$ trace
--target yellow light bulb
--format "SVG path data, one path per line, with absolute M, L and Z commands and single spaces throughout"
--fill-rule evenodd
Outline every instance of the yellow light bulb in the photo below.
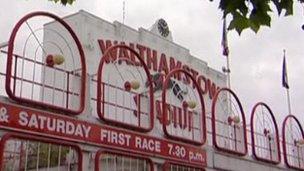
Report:
M 188 106 L 190 109 L 194 109 L 196 106 L 196 102 L 194 101 L 188 101 L 187 104 L 188 102 Z
M 131 88 L 135 90 L 136 90 L 140 87 L 140 83 L 138 81 L 134 80 L 135 81 L 131 81 Z
M 53 56 L 53 58 L 54 64 L 59 65 L 61 65 L 65 60 L 66 59 L 62 56 L 64 55 L 57 54 Z

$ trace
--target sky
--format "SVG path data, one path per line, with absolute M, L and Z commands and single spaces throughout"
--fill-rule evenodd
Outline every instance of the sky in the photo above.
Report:
M 286 95 L 286 91 L 281 85 L 282 71 L 283 48 L 287 51 L 286 57 L 287 61 L 290 90 L 292 113 L 304 124 L 303 113 L 304 115 L 304 80 L 301 75 L 304 74 L 304 38 L 304 31 L 300 28 L 304 22 L 304 11 L 300 4 L 296 1 L 294 5 L 294 16 L 290 17 L 280 17 L 274 12 L 272 18 L 271 28 L 266 27 L 262 27 L 257 34 L 250 30 L 244 31 L 240 37 L 235 31 L 230 31 L 228 35 L 228 42 L 230 50 L 231 74 L 232 89 L 236 92 L 243 105 L 247 118 L 250 117 L 251 110 L 255 103 L 262 101 L 268 104 L 272 110 L 276 118 L 279 126 L 281 125 L 284 117 L 288 114 Z M 219 70 L 226 64 L 226 59 L 222 55 L 221 43 L 222 21 L 222 13 L 218 8 L 218 1 L 200 0 L 172 0 L 168 1 L 160 0 L 125 0 L 125 24 L 136 29 L 140 27 L 149 28 L 158 18 L 164 18 L 167 22 L 172 33 L 175 42 L 189 49 L 191 54 L 207 62 L 210 67 Z M 116 20 L 121 22 L 123 17 L 123 0 L 79 0 L 71 6 L 65 6 L 44 0 L 1 0 L 0 21 L 0 42 L 7 41 L 14 25 L 21 17 L 30 12 L 39 10 L 48 11 L 60 16 L 68 15 L 76 12 L 82 9 L 111 22 Z

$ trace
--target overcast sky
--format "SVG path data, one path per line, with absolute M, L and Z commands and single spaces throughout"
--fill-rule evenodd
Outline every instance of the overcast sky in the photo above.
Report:
M 261 101 L 266 102 L 272 109 L 277 119 L 279 125 L 281 125 L 283 119 L 288 113 L 286 98 L 286 93 L 281 84 L 281 76 L 283 49 L 287 49 L 287 59 L 292 108 L 292 113 L 298 117 L 303 125 L 304 105 L 304 81 L 302 75 L 304 75 L 304 32 L 300 29 L 304 21 L 303 9 L 300 4 L 296 1 L 295 8 L 295 15 L 292 17 L 279 17 L 274 13 L 272 20 L 272 28 L 263 27 L 257 35 L 250 30 L 244 31 L 240 37 L 235 31 L 229 32 L 228 38 L 230 51 L 232 78 L 232 87 L 239 97 L 245 109 L 247 117 L 250 115 L 251 109 L 256 102 Z M 220 70 L 225 64 L 225 59 L 221 54 L 222 50 L 221 48 L 222 14 L 218 7 L 218 1 L 211 2 L 208 0 L 172 0 L 168 1 L 160 0 L 147 1 L 139 0 L 125 0 L 126 4 L 126 15 L 125 24 L 137 29 L 138 27 L 148 28 L 159 18 L 164 18 L 168 23 L 175 42 L 189 49 L 191 54 L 207 62 L 210 67 Z M 0 42 L 7 41 L 14 25 L 22 16 L 29 12 L 40 10 L 48 11 L 56 14 L 62 16 L 77 12 L 81 9 L 85 10 L 111 22 L 115 20 L 122 21 L 122 8 L 123 0 L 79 0 L 72 6 L 64 6 L 43 0 L 1 0 L 0 21 Z

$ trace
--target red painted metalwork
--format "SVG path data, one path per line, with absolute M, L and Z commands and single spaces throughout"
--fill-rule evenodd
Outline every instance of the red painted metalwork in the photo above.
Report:
M 287 167 L 298 170 L 304 170 L 304 164 L 302 167 L 293 165 L 288 159 L 288 155 L 289 155 L 287 151 L 287 145 L 291 145 L 286 142 L 286 127 L 288 123 L 289 120 L 292 119 L 295 121 L 298 127 L 301 134 L 302 139 L 304 139 L 304 134 L 303 129 L 298 119 L 293 115 L 289 115 L 287 116 L 286 116 L 283 122 L 282 130 L 282 134 L 283 142 L 282 141 L 283 151 L 284 161 Z M 296 142 L 291 142 L 294 143 Z M 295 144 L 294 145 L 295 147 Z
M 40 136 L 35 136 L 27 134 L 13 133 L 7 133 L 1 137 L 0 146 L 0 169 L 4 168 L 3 167 L 3 159 L 5 151 L 4 152 L 5 147 L 5 143 L 10 139 L 14 138 L 24 140 L 29 140 L 41 142 L 46 143 L 57 144 L 55 145 L 69 146 L 73 148 L 78 154 L 78 163 L 77 161 L 78 167 L 78 171 L 82 171 L 83 156 L 82 155 L 81 148 L 77 145 L 73 143 L 62 141 L 63 140 L 58 141 L 58 139 L 51 139 Z
M 91 146 L 101 147 L 109 149 L 122 150 L 128 151 L 128 153 L 132 153 L 153 157 L 157 156 L 160 158 L 190 163 L 196 165 L 201 165 L 206 166 L 206 159 L 207 161 L 206 151 L 202 148 L 183 143 L 177 143 L 177 142 L 151 136 L 144 133 L 135 132 L 130 130 L 108 126 L 104 124 L 96 124 L 70 117 L 37 110 L 20 106 L 15 104 L 13 105 L 0 102 L 1 116 L 0 126 L 2 130 L 21 132 L 24 135 L 35 135 L 43 137 L 43 136 L 58 140 L 70 141 L 81 144 L 84 143 Z M 50 129 L 42 123 L 46 120 L 54 120 L 54 122 L 61 122 L 68 123 L 87 130 L 76 133 L 76 129 L 71 133 L 61 130 L 67 127 L 65 123 L 62 129 L 56 129 L 58 128 L 57 124 L 54 124 L 54 129 Z M 125 141 L 116 141 L 113 137 L 122 137 Z M 30 119 L 37 121 L 35 125 L 27 125 L 31 122 Z M 39 119 L 37 118 L 45 118 L 45 120 Z M 180 153 L 184 150 L 184 154 Z
M 275 118 L 271 110 L 268 105 L 262 102 L 258 102 L 253 108 L 252 110 L 250 122 L 251 133 L 252 151 L 253 155 L 257 160 L 262 161 L 267 163 L 278 164 L 281 162 L 281 155 L 280 146 L 279 133 L 277 123 Z M 268 111 L 268 113 L 270 116 L 272 120 L 273 125 L 275 129 L 275 138 L 277 149 L 276 148 L 278 158 L 277 160 L 273 160 L 263 157 L 264 156 L 259 156 L 256 150 L 256 148 L 260 148 L 256 146 L 256 142 L 255 135 L 256 134 L 254 125 L 255 121 L 254 119 L 257 114 L 256 115 L 256 111 L 259 106 L 265 107 Z M 269 134 L 269 130 L 267 133 L 267 130 L 264 129 L 264 135 Z M 271 149 L 270 150 L 271 152 Z
M 179 141 L 193 144 L 198 145 L 203 145 L 206 141 L 206 126 L 205 107 L 204 103 L 203 94 L 201 88 L 198 84 L 194 78 L 190 73 L 183 69 L 173 69 L 166 77 L 163 84 L 162 91 L 162 104 L 163 128 L 164 132 L 169 138 L 174 139 Z M 201 113 L 202 117 L 200 133 L 202 136 L 201 140 L 200 141 L 196 141 L 177 136 L 173 135 L 170 134 L 167 129 L 168 117 L 168 112 L 166 100 L 166 93 L 169 85 L 170 79 L 173 75 L 177 74 L 178 73 L 182 73 L 184 74 L 192 80 L 193 84 L 198 92 L 199 97 L 201 106 Z
M 171 171 L 170 168 L 171 165 L 179 166 L 188 168 L 185 170 L 189 171 L 193 171 L 191 170 L 196 171 L 196 170 L 201 171 L 205 171 L 205 169 L 201 166 L 194 165 L 182 163 L 181 162 L 169 161 L 165 161 L 165 163 L 163 165 L 162 170 L 165 171 Z
M 211 120 L 212 126 L 212 141 L 215 148 L 220 151 L 224 152 L 229 153 L 240 156 L 245 156 L 247 153 L 248 149 L 247 145 L 246 120 L 242 105 L 236 94 L 230 89 L 228 88 L 220 88 L 216 93 L 212 101 L 212 110 L 211 114 L 212 114 Z M 216 104 L 218 100 L 219 95 L 221 92 L 225 92 L 225 90 L 228 94 L 229 92 L 236 101 L 241 113 L 242 121 L 242 127 L 244 134 L 243 140 L 244 142 L 244 151 L 242 151 L 242 152 L 226 148 L 219 145 L 217 139 L 216 122 Z
M 144 61 L 137 52 L 133 49 L 125 45 L 116 45 L 107 49 L 103 55 L 100 61 L 98 69 L 97 88 L 97 112 L 99 117 L 106 122 L 112 125 L 113 125 L 138 131 L 148 132 L 153 129 L 154 121 L 154 103 L 153 88 L 151 75 L 147 66 Z M 127 123 L 120 122 L 112 119 L 106 118 L 104 115 L 104 106 L 103 108 L 104 102 L 104 98 L 103 94 L 105 93 L 104 84 L 102 80 L 103 67 L 104 65 L 107 61 L 112 51 L 119 48 L 124 48 L 128 50 L 136 56 L 144 70 L 146 74 L 148 83 L 149 83 L 148 87 L 150 106 L 150 113 L 149 111 L 150 120 L 149 127 L 146 128 L 132 125 Z M 139 113 L 140 115 L 140 111 L 136 111 Z
M 110 154 L 122 156 L 129 157 L 129 158 L 145 160 L 149 165 L 150 171 L 154 171 L 153 162 L 150 158 L 144 157 L 141 155 L 134 153 L 130 154 L 132 153 L 122 151 L 106 150 L 100 150 L 96 153 L 95 158 L 95 171 L 100 171 L 101 168 L 99 164 L 100 156 L 101 158 L 103 154 Z
M 6 91 L 9 97 L 14 100 L 21 103 L 24 103 L 45 108 L 52 109 L 59 112 L 63 112 L 67 114 L 75 115 L 79 114 L 84 110 L 85 102 L 85 91 L 86 71 L 85 56 L 80 42 L 74 31 L 72 29 L 67 23 L 57 16 L 53 14 L 46 12 L 39 11 L 37 12 L 30 13 L 25 16 L 19 20 L 19 21 L 15 26 L 10 37 L 9 42 L 7 56 L 8 57 L 7 61 L 6 80 L 5 85 Z M 13 91 L 11 88 L 11 79 L 16 80 L 15 76 L 17 75 L 12 76 L 12 72 L 13 56 L 16 54 L 13 54 L 14 48 L 14 42 L 18 31 L 21 26 L 29 19 L 38 16 L 42 16 L 51 18 L 60 23 L 70 34 L 75 42 L 77 46 L 80 57 L 81 65 L 81 76 L 80 105 L 78 109 L 76 110 L 67 109 L 67 108 L 49 104 L 42 102 L 24 98 L 20 97 L 17 97 L 14 92 L 14 87 L 16 86 L 13 86 Z M 16 73 L 16 69 L 15 67 L 15 71 Z

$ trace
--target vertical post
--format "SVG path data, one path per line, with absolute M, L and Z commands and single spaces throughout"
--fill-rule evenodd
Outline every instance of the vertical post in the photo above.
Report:
M 226 17 L 224 14 L 223 23 L 222 40 L 221 45 L 222 43 L 223 50 L 223 54 L 226 58 L 226 67 L 223 67 L 223 72 L 226 73 L 227 79 L 227 85 L 228 89 L 231 89 L 231 84 L 230 69 L 229 52 L 227 34 L 226 21 Z M 228 120 L 231 115 L 232 111 L 231 106 L 232 108 L 231 99 L 231 95 L 228 91 L 227 98 L 227 111 L 225 111 L 228 118 Z M 234 124 L 233 131 L 232 135 L 233 133 L 236 140 L 236 129 Z M 231 142 L 234 140 L 228 140 L 229 144 L 230 148 L 231 146 Z M 235 140 L 235 150 L 237 150 L 237 140 L 236 142 Z M 228 126 L 229 130 L 228 133 L 230 133 L 230 127 L 231 125 Z
M 123 2 L 123 7 L 122 11 L 123 9 L 122 13 L 123 11 L 123 15 L 122 18 L 123 16 L 122 20 L 123 26 L 125 23 L 125 0 Z M 122 41 L 124 41 L 125 35 L 125 31 L 123 31 L 122 34 Z
M 289 114 L 292 114 L 291 106 L 291 102 L 290 97 L 289 89 L 286 89 L 287 99 L 288 110 Z
M 226 74 L 227 72 L 227 85 L 230 90 L 231 88 L 231 83 L 230 70 L 230 66 L 229 55 L 227 55 L 226 60 L 226 68 L 227 66 L 226 70 L 227 68 Z
M 291 103 L 289 89 L 290 87 L 289 86 L 287 70 L 286 57 L 285 59 L 286 55 L 286 51 L 287 50 L 283 49 L 283 60 L 282 77 L 282 84 L 284 88 L 286 88 L 287 103 L 289 115 L 292 114 L 291 107 Z M 291 131 L 292 132 L 293 132 L 293 128 L 292 121 L 290 118 L 289 122 L 289 126 Z M 292 133 L 291 134 L 292 141 L 297 141 L 297 139 L 294 139 L 293 133 Z

